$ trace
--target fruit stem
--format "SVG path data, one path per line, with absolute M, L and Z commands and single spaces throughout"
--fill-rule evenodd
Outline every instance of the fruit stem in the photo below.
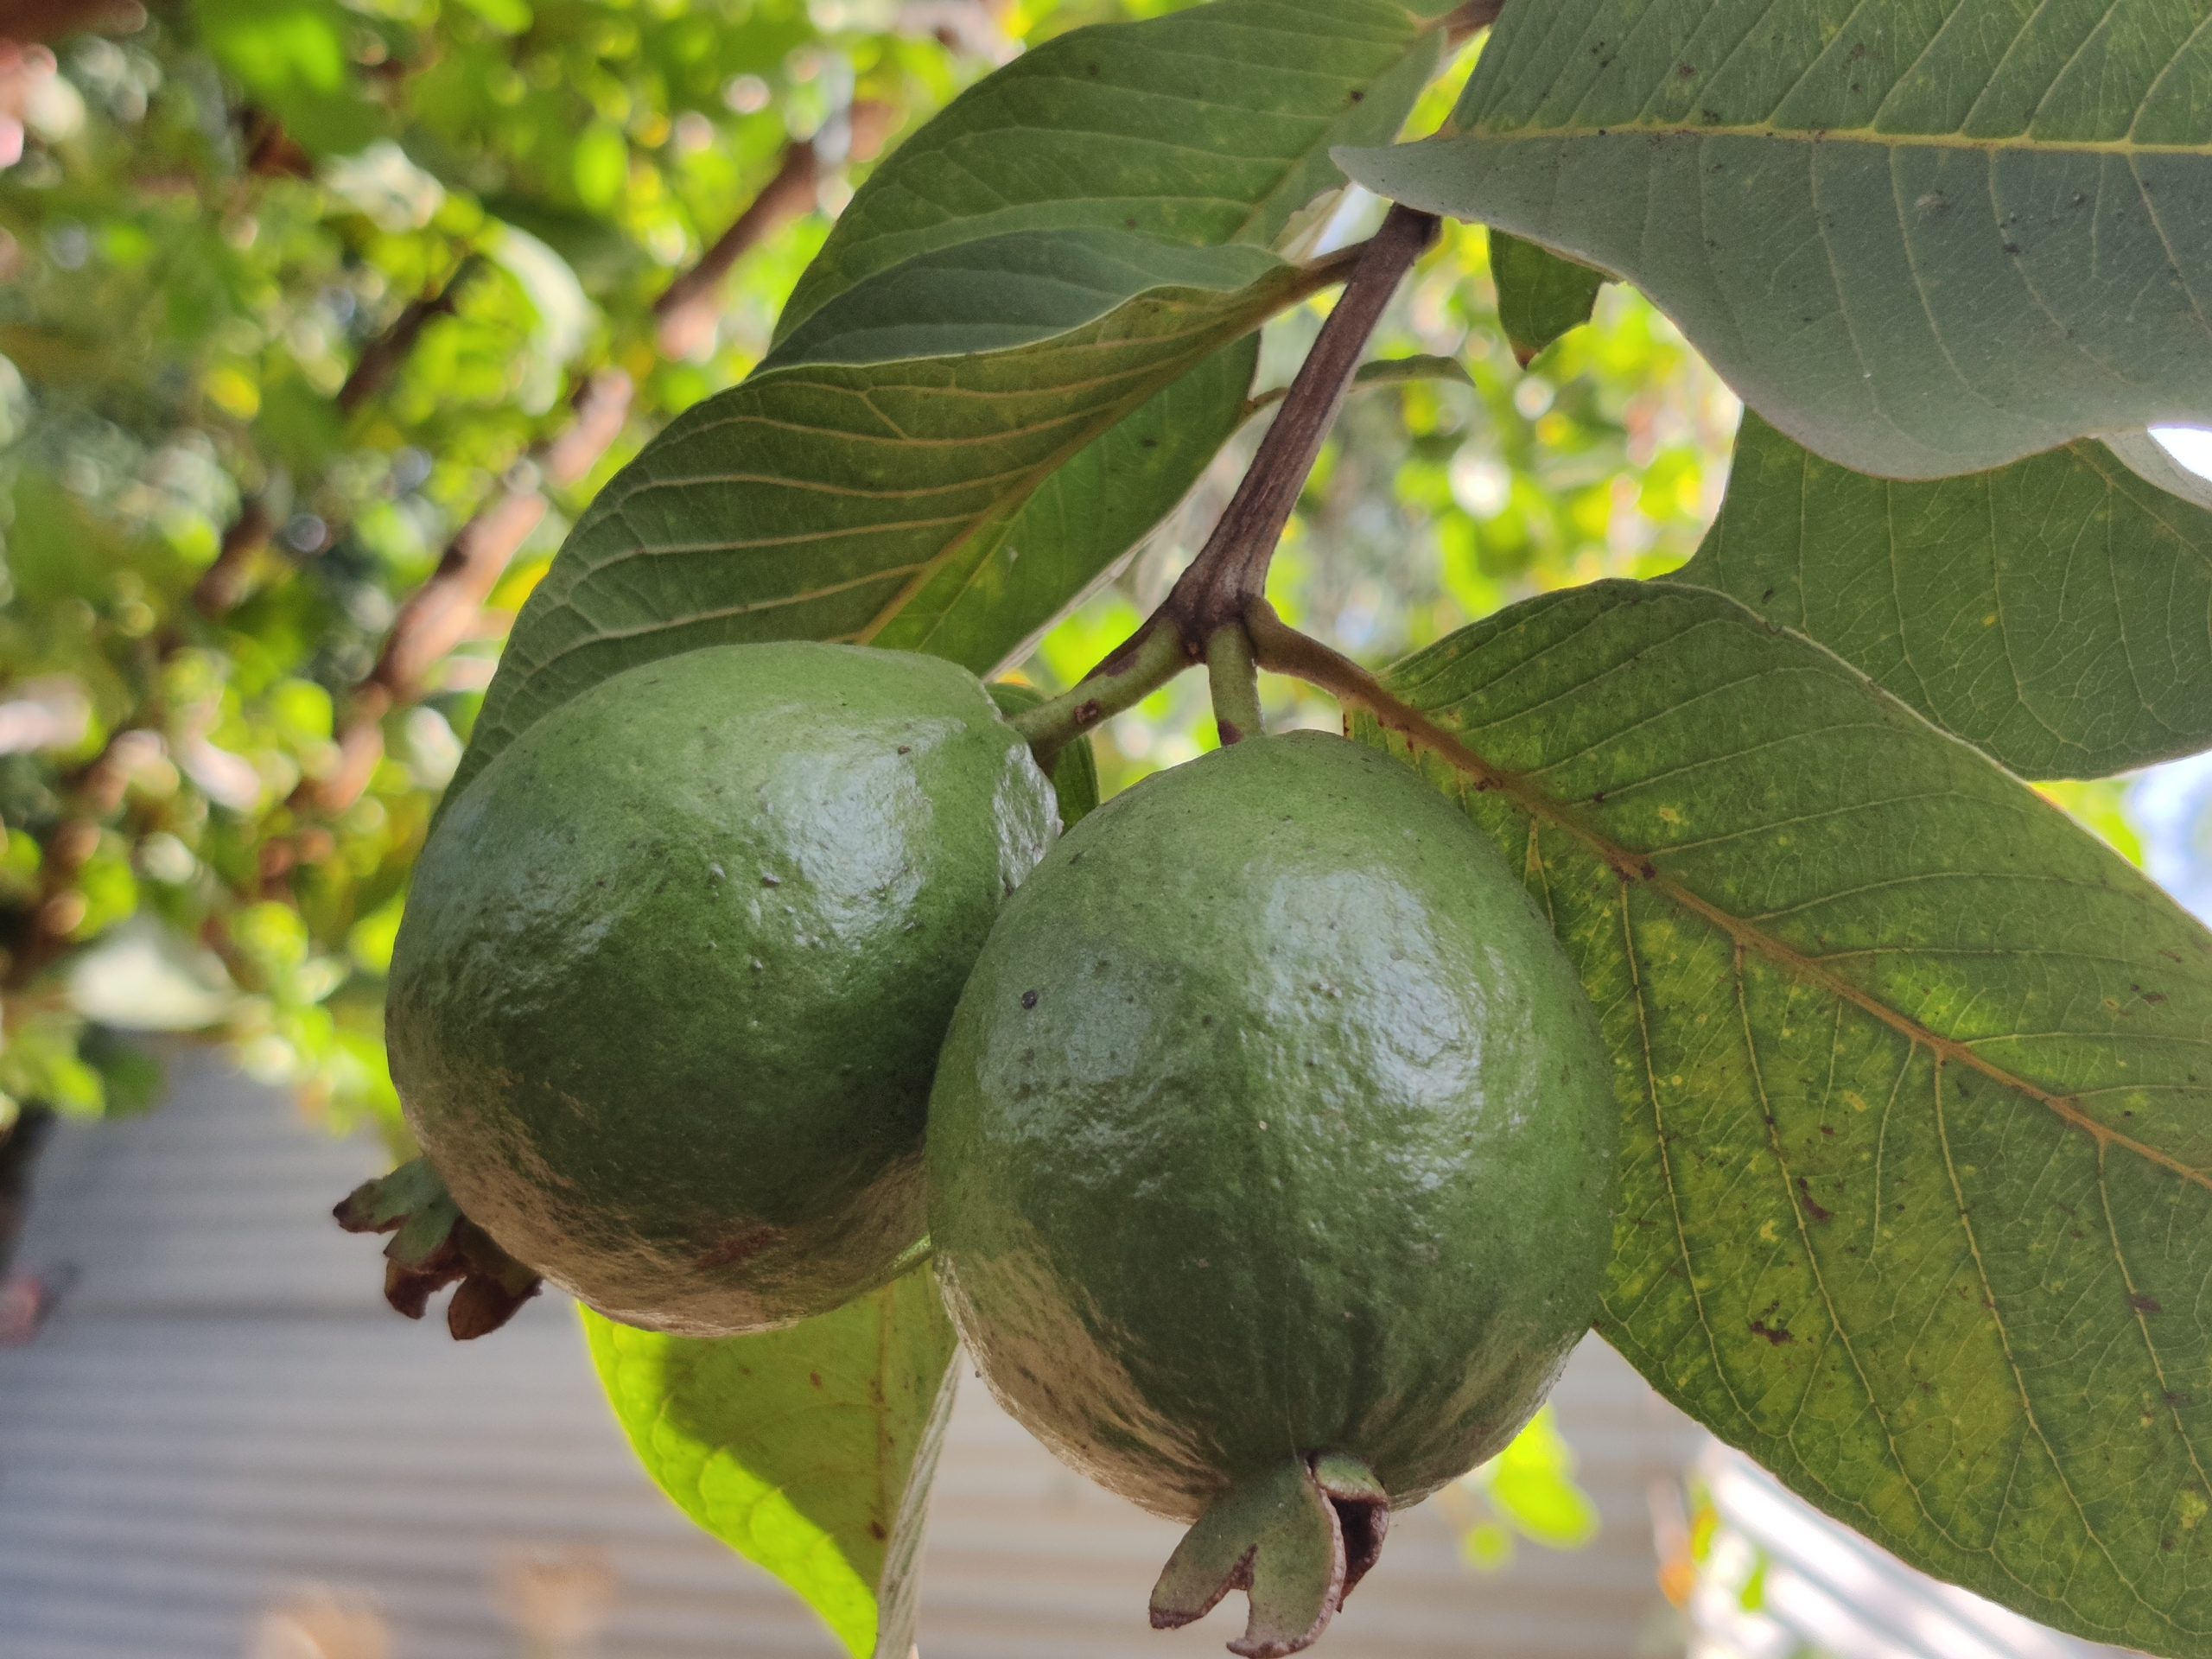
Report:
M 1258 689 L 1258 670 L 1252 642 L 1242 623 L 1223 626 L 1207 641 L 1207 659 L 1212 702 L 1222 747 L 1230 747 L 1249 737 L 1264 735 L 1265 727 Z
M 1071 691 L 1013 720 L 1046 767 L 1064 747 L 1202 660 L 1212 668 L 1217 715 L 1244 735 L 1261 730 L 1256 690 L 1243 692 L 1256 639 L 1245 626 L 1247 617 L 1268 610 L 1263 589 L 1274 552 L 1318 455 L 1351 390 L 1370 336 L 1408 270 L 1437 238 L 1440 222 L 1435 216 L 1395 204 L 1370 240 L 1313 268 L 1332 271 L 1350 256 L 1350 278 L 1282 402 L 1242 482 L 1208 541 L 1164 601 L 1139 629 Z M 1236 639 L 1223 647 L 1228 666 L 1217 665 L 1213 641 L 1226 633 Z

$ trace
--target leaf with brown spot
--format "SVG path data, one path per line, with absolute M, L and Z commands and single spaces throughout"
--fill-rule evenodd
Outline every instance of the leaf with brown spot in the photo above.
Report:
M 1529 601 L 1412 658 L 1385 680 L 1431 723 L 1421 765 L 1522 869 L 1586 984 L 1615 1052 L 1624 1126 L 1624 1193 L 1601 1329 L 1664 1393 L 1816 1503 L 1913 1563 L 2064 1630 L 2164 1656 L 2212 1656 L 2212 1408 L 2196 1383 L 2212 1372 L 2212 937 L 2131 866 L 1980 753 L 1936 729 L 1840 659 L 1715 593 L 1665 583 L 1609 582 Z

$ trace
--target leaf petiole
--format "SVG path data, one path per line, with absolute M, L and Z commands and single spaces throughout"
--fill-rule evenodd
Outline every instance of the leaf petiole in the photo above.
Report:
M 1258 668 L 1252 642 L 1243 624 L 1231 624 L 1215 632 L 1207 641 L 1206 654 L 1211 694 L 1222 747 L 1230 747 L 1249 737 L 1264 734 L 1265 728 L 1257 683 Z

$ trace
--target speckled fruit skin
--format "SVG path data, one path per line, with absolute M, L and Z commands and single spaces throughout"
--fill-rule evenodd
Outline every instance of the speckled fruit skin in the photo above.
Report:
M 969 1351 L 1001 1401 L 1066 1461 L 1150 1510 L 1190 1520 L 1231 1481 L 1319 1452 L 1363 1459 L 1397 1505 L 1418 1500 L 1503 1446 L 1537 1408 L 1594 1311 L 1610 1247 L 1618 1111 L 1595 1017 L 1554 938 L 1496 851 L 1447 800 L 1388 755 L 1321 734 L 1246 741 L 1140 785 L 1071 830 L 1002 912 L 955 1014 L 931 1104 L 928 1164 L 936 1262 Z
M 1051 788 L 978 681 L 952 664 L 910 654 L 791 643 L 705 649 L 627 671 L 551 712 L 506 748 L 442 814 L 420 862 L 392 963 L 387 1027 L 391 1065 L 411 1126 L 461 1209 L 511 1253 L 613 1319 L 656 1330 L 710 1336 L 772 1328 L 827 1311 L 887 1279 L 925 1230 L 920 1158 L 931 1067 L 961 985 L 1003 900 L 1041 857 L 1058 826 Z

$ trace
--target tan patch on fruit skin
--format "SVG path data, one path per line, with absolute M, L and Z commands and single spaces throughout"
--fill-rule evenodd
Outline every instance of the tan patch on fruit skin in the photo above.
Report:
M 701 1254 L 697 1259 L 701 1268 L 715 1269 L 735 1266 L 779 1244 L 785 1236 L 782 1229 L 763 1224 L 741 1230 L 715 1247 Z

